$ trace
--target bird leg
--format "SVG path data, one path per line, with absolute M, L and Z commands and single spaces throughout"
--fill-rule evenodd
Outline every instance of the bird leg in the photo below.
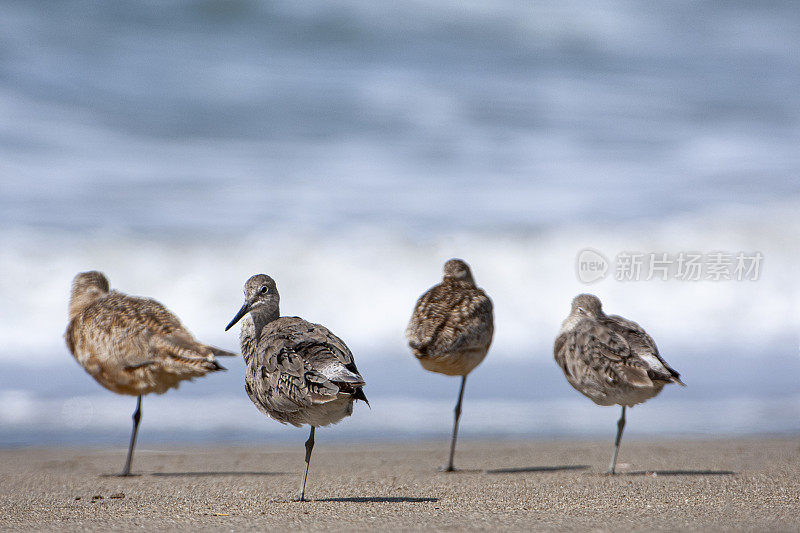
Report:
M 137 436 L 139 423 L 141 418 L 141 409 L 142 397 L 140 394 L 137 399 L 137 406 L 135 411 L 132 416 L 133 422 L 133 427 L 126 462 L 123 471 L 118 475 L 122 476 L 126 476 L 130 475 L 130 471 L 135 444 Z
M 618 430 L 615 441 L 615 445 L 610 465 L 608 470 L 606 473 L 611 475 L 615 475 L 615 467 L 621 438 L 626 421 L 625 417 L 625 413 L 626 407 L 623 405 L 620 419 L 619 419 L 617 424 Z
M 314 445 L 315 426 L 311 426 L 310 434 L 308 439 L 305 443 L 306 452 L 305 459 L 305 471 L 302 480 L 298 501 L 305 501 L 305 488 L 309 469 L 310 461 L 311 456 Z
M 458 400 L 454 412 L 454 423 L 448 465 L 443 470 L 447 472 L 451 472 L 455 470 L 453 462 L 454 462 L 454 455 L 456 444 L 459 422 L 461 414 L 461 409 L 467 375 L 463 375 Z

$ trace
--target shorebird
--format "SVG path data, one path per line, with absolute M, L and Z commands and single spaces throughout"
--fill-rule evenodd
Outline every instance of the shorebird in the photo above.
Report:
M 137 396 L 137 405 L 133 417 L 133 427 L 126 462 L 121 476 L 129 476 L 141 413 L 142 396 L 149 393 L 161 394 L 172 388 L 177 388 L 181 382 L 224 368 L 215 361 L 215 356 L 235 356 L 236 354 L 200 343 L 187 331 L 178 318 L 158 302 L 152 299 L 132 296 L 110 289 L 108 280 L 102 272 L 90 271 L 77 274 L 73 280 L 69 305 L 69 323 L 64 336 L 69 349 L 80 365 L 102 386 L 115 393 Z
M 454 471 L 453 462 L 464 391 L 467 375 L 484 360 L 491 343 L 493 335 L 493 309 L 492 302 L 483 290 L 477 287 L 467 263 L 459 259 L 449 259 L 444 266 L 444 274 L 442 282 L 432 287 L 418 299 L 405 333 L 412 352 L 426 370 L 452 376 L 462 376 L 457 404 L 454 411 L 454 420 L 448 464 L 441 469 L 450 472 Z
M 632 407 L 659 394 L 667 383 L 676 383 L 683 386 L 679 373 L 672 369 L 660 355 L 653 339 L 636 323 L 615 315 L 608 316 L 603 312 L 600 300 L 592 294 L 580 294 L 573 299 L 570 314 L 564 322 L 554 344 L 554 357 L 572 386 L 597 404 L 603 406 L 620 405 L 622 409 L 608 474 L 614 474 L 619 446 L 625 423 L 626 407 Z
M 352 414 L 355 399 L 369 403 L 362 389 L 366 383 L 356 367 L 352 353 L 343 341 L 322 325 L 311 323 L 298 317 L 281 317 L 279 309 L 280 297 L 274 280 L 267 275 L 257 274 L 248 279 L 244 286 L 245 303 L 224 330 L 227 330 L 243 319 L 240 335 L 241 351 L 247 366 L 245 378 L 245 390 L 251 400 L 261 412 L 281 423 L 300 427 L 304 424 L 310 425 L 310 435 L 305 444 L 305 470 L 301 480 L 298 501 L 305 501 L 305 491 L 316 428 L 336 423 Z

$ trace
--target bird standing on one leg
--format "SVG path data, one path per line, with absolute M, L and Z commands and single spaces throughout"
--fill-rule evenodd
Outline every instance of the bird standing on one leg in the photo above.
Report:
M 477 287 L 467 263 L 459 259 L 451 259 L 445 263 L 443 280 L 423 294 L 417 302 L 406 331 L 406 336 L 412 352 L 426 370 L 452 376 L 462 376 L 460 390 L 454 414 L 454 422 L 448 463 L 442 470 L 454 471 L 453 462 L 464 391 L 467 375 L 482 362 L 488 352 L 493 336 L 493 311 L 492 302 L 483 290 Z
M 209 372 L 225 369 L 215 361 L 215 356 L 235 356 L 236 354 L 200 343 L 184 327 L 176 316 L 155 300 L 130 296 L 109 289 L 109 282 L 101 272 L 91 271 L 77 274 L 73 281 L 69 306 L 69 322 L 65 335 L 66 344 L 80 365 L 103 386 L 115 393 L 137 396 L 137 406 L 133 416 L 133 427 L 125 466 L 120 475 L 129 476 L 141 413 L 142 396 L 153 392 L 161 394 L 172 388 L 177 388 L 181 381 L 204 375 Z
M 607 473 L 614 474 L 619 446 L 625 423 L 625 410 L 657 395 L 667 383 L 675 383 L 684 386 L 678 373 L 670 367 L 660 355 L 653 339 L 636 323 L 615 315 L 609 316 L 602 311 L 601 302 L 595 295 L 582 294 L 573 298 L 571 312 L 563 323 L 554 345 L 554 357 L 572 386 L 597 404 L 603 406 L 618 405 L 622 406 L 612 459 Z
M 352 414 L 354 400 L 368 401 L 363 391 L 365 382 L 356 367 L 352 353 L 344 342 L 323 326 L 308 322 L 298 317 L 280 317 L 279 307 L 280 299 L 274 279 L 259 273 L 246 281 L 244 288 L 245 303 L 225 329 L 229 330 L 234 324 L 243 319 L 240 336 L 241 350 L 246 363 L 245 389 L 250 399 L 260 411 L 279 422 L 299 427 L 304 424 L 310 425 L 310 435 L 305 444 L 305 470 L 301 482 L 298 500 L 305 501 L 305 490 L 316 427 L 332 424 Z

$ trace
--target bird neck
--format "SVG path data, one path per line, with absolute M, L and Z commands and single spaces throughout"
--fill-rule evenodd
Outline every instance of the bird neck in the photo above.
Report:
M 576 327 L 578 323 L 587 318 L 587 317 L 576 312 L 570 314 L 562 323 L 559 335 L 571 330 Z
M 470 274 L 469 276 L 464 278 L 446 277 L 443 278 L 443 284 L 448 284 L 463 287 L 476 287 L 476 283 Z
M 257 313 L 250 313 L 252 320 L 255 334 L 257 339 L 259 337 L 262 329 L 271 322 L 278 319 L 280 315 L 279 307 L 276 305 L 273 309 L 267 310 Z
M 241 351 L 246 361 L 249 361 L 249 357 L 257 351 L 259 341 L 263 328 L 271 322 L 279 318 L 279 308 L 276 306 L 274 310 L 267 312 L 250 313 L 243 318 L 240 336 Z
M 80 314 L 87 308 L 99 299 L 108 294 L 96 289 L 91 289 L 78 292 L 73 292 L 70 299 L 68 312 L 69 314 L 70 321 Z

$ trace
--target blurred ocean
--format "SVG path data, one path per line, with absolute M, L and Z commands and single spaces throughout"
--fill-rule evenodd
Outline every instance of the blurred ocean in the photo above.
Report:
M 403 331 L 417 296 L 439 280 L 445 259 L 464 257 L 495 303 L 496 333 L 491 353 L 469 379 L 462 424 L 465 437 L 613 437 L 618 410 L 598 407 L 570 388 L 552 360 L 552 341 L 575 293 L 598 293 L 608 311 L 632 318 L 647 328 L 689 387 L 668 387 L 658 398 L 632 411 L 626 435 L 800 434 L 800 278 L 800 53 L 800 6 L 795 2 L 673 2 L 656 5 L 630 1 L 473 2 L 420 0 L 407 2 L 194 0 L 103 2 L 0 2 L 0 430 L 0 445 L 126 442 L 135 401 L 103 390 L 73 361 L 62 340 L 70 281 L 79 270 L 100 269 L 124 292 L 155 297 L 177 313 L 199 339 L 236 350 L 239 333 L 222 331 L 242 303 L 241 285 L 252 273 L 267 272 L 277 279 L 284 312 L 325 324 L 348 342 L 368 383 L 371 410 L 363 406 L 325 438 L 356 439 L 443 437 L 449 433 L 458 380 L 424 372 L 405 347 Z M 222 361 L 230 370 L 144 400 L 141 442 L 252 442 L 306 438 L 258 414 L 243 392 L 243 361 Z M 612 257 L 621 252 L 762 252 L 764 259 L 758 281 L 604 281 L 584 286 L 575 275 L 576 254 L 588 246 Z

